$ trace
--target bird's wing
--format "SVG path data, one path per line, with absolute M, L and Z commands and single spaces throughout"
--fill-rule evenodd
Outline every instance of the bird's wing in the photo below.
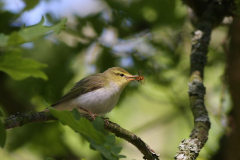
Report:
M 74 87 L 65 95 L 57 102 L 51 105 L 51 106 L 55 106 L 63 102 L 65 102 L 71 99 L 73 99 L 83 94 L 99 89 L 103 87 L 106 82 L 106 78 L 104 76 L 100 76 L 100 74 L 94 74 L 96 75 L 89 76 L 76 83 Z M 88 81 L 92 80 L 91 81 L 91 82 Z

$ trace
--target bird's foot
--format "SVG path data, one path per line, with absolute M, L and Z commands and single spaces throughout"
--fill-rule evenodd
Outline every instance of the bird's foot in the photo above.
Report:
M 80 109 L 87 112 L 92 118 L 94 121 L 95 119 L 98 115 L 96 114 L 94 114 L 88 110 L 85 109 L 81 107 L 77 107 Z
M 98 115 L 96 114 L 91 113 L 93 112 L 87 111 L 90 116 L 91 116 L 94 121 L 95 119 Z

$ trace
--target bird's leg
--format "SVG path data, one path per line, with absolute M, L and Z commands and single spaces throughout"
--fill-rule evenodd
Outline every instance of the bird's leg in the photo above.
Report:
M 79 106 L 77 107 L 82 110 L 87 112 L 93 119 L 94 121 L 97 116 L 97 114 L 93 114 L 93 113 Z

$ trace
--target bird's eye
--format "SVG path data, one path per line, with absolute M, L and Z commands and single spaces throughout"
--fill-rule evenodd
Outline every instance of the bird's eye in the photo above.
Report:
M 120 74 L 121 77 L 125 76 L 123 75 L 125 74 Z

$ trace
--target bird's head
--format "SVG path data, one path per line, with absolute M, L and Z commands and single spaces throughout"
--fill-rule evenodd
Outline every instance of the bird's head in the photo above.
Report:
M 123 89 L 130 81 L 134 81 L 136 80 L 135 78 L 139 75 L 132 75 L 127 71 L 122 68 L 118 67 L 112 67 L 114 68 L 110 68 L 104 72 L 103 73 L 107 78 L 116 84 Z

